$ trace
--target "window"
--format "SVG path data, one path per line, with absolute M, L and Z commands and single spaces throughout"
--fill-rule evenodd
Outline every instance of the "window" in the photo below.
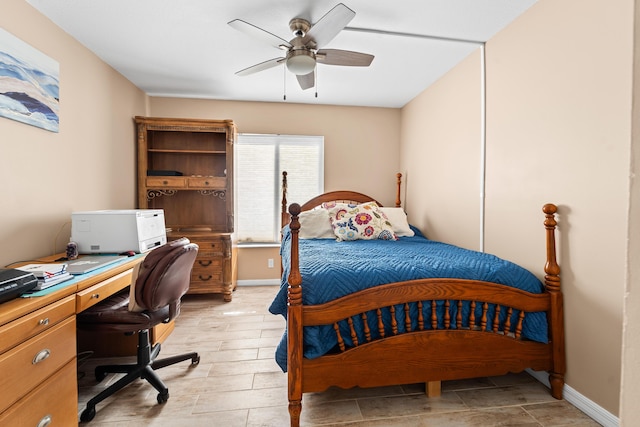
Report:
M 236 234 L 238 243 L 271 243 L 278 242 L 280 238 L 281 183 L 282 171 L 287 171 L 289 184 L 287 198 L 289 204 L 293 202 L 302 203 L 324 191 L 324 138 L 319 136 L 266 135 L 257 134 L 238 134 L 235 150 L 235 166 Z

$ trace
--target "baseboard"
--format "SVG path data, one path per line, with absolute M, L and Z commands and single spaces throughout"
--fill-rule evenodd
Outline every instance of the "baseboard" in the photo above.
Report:
M 619 419 L 615 416 L 571 387 L 565 384 L 563 388 L 563 398 L 567 401 L 604 427 L 619 427 L 620 423 Z M 544 372 L 527 369 L 526 371 L 536 379 L 550 388 L 550 385 L 548 379 L 548 373 Z
M 280 284 L 280 279 L 260 279 L 256 280 L 237 280 L 237 286 L 274 286 L 272 285 L 279 286 Z

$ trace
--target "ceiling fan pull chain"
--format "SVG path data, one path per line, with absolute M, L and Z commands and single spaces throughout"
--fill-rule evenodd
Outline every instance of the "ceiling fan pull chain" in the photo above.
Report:
M 283 67 L 283 87 L 283 92 L 284 92 L 283 96 L 283 100 L 286 101 L 286 69 Z
M 316 63 L 315 72 L 315 98 L 319 97 L 318 96 L 318 86 L 319 76 L 317 64 Z

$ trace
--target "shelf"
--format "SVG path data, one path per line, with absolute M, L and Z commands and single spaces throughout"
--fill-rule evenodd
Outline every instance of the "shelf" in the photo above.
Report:
M 227 155 L 226 151 L 214 150 L 198 150 L 178 149 L 172 150 L 174 149 L 155 149 L 151 148 L 147 150 L 150 153 L 178 154 L 187 154 L 210 155 Z

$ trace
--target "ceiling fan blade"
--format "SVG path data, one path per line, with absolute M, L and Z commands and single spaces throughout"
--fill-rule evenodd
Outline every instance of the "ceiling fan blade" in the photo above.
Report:
M 370 65 L 374 58 L 373 55 L 357 52 L 335 49 L 321 49 L 316 54 L 316 58 L 318 62 L 329 65 L 356 66 L 361 66 L 365 67 Z
M 260 39 L 269 44 L 279 49 L 290 48 L 291 44 L 287 40 L 283 39 L 278 36 L 245 21 L 238 19 L 228 22 L 228 25 L 250 36 Z
M 240 76 L 244 76 L 269 69 L 284 63 L 287 58 L 281 57 L 277 57 L 279 58 L 274 58 L 252 66 L 239 71 L 234 74 Z
M 315 86 L 315 72 L 312 71 L 311 73 L 304 75 L 298 75 L 296 76 L 299 84 L 302 89 L 305 90 L 311 88 Z
M 317 49 L 327 44 L 354 18 L 356 13 L 343 4 L 339 3 L 314 24 L 302 40 L 305 46 L 310 42 L 314 43 L 313 49 Z

